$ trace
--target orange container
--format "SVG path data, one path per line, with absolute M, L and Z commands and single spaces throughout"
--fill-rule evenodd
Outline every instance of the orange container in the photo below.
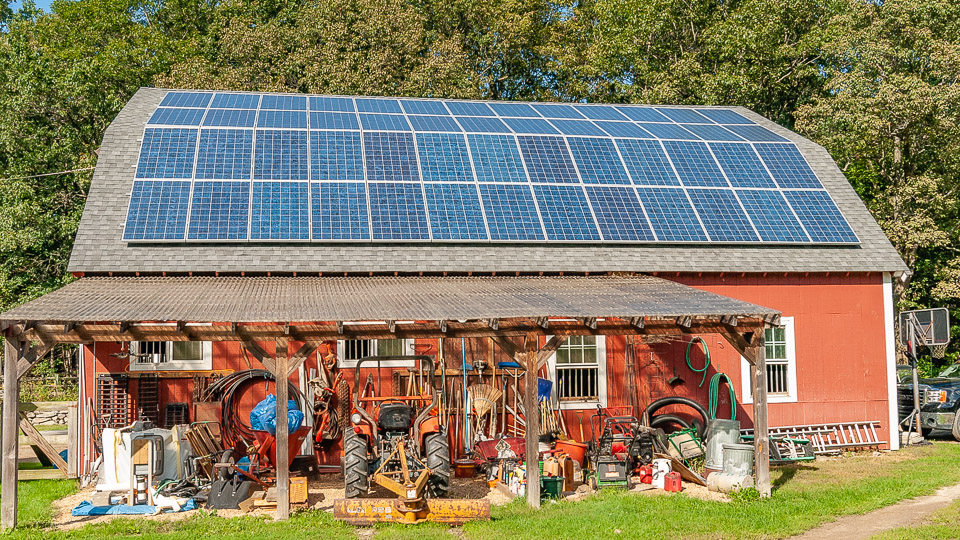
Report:
M 680 473 L 674 471 L 674 472 L 667 473 L 664 477 L 664 490 L 670 492 L 681 492 L 681 477 Z
M 568 441 L 558 440 L 555 445 L 555 450 L 562 451 L 566 453 L 573 460 L 582 466 L 583 465 L 587 450 L 587 445 L 573 441 Z

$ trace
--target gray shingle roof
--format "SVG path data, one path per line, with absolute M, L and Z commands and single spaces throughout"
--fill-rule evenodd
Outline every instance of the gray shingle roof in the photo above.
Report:
M 831 272 L 904 271 L 908 269 L 826 150 L 824 148 L 746 109 L 734 108 L 738 113 L 795 142 L 860 239 L 860 246 L 769 246 L 671 245 L 445 244 L 253 244 L 223 244 L 129 245 L 121 239 L 144 125 L 168 90 L 143 88 L 134 95 L 106 131 L 68 268 L 72 272 L 96 273 L 109 272 L 364 272 L 617 272 Z

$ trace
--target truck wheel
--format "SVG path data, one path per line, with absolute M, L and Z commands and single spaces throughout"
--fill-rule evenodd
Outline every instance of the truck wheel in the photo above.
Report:
M 955 440 L 960 441 L 960 410 L 955 416 L 952 427 L 952 434 Z
M 344 432 L 344 455 L 342 464 L 344 477 L 346 498 L 354 498 L 366 493 L 369 488 L 369 464 L 367 458 L 366 441 L 351 428 L 347 428 Z
M 427 466 L 432 472 L 428 485 L 430 494 L 435 497 L 445 497 L 450 490 L 451 466 L 450 449 L 447 437 L 442 433 L 433 433 L 426 436 L 424 446 L 427 456 Z

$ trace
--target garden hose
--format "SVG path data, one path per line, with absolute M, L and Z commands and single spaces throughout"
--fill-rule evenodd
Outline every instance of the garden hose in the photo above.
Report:
M 685 354 L 687 367 L 692 371 L 698 373 L 702 373 L 702 378 L 698 388 L 702 387 L 706 377 L 706 373 L 711 361 L 709 350 L 705 341 L 699 336 L 694 336 L 688 343 Z M 702 369 L 694 368 L 691 364 L 690 352 L 694 343 L 700 341 L 705 358 L 705 363 Z
M 730 420 L 736 420 L 736 411 L 737 403 L 733 386 L 731 381 L 726 374 L 719 372 L 712 377 L 709 387 L 709 408 L 708 413 L 710 419 L 716 419 L 716 415 L 718 403 L 719 385 L 722 380 L 725 380 L 730 394 L 731 412 Z

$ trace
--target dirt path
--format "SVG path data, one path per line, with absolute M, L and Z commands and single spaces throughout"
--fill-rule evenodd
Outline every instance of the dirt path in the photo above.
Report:
M 828 538 L 842 538 L 846 540 L 865 539 L 894 528 L 917 524 L 932 513 L 951 504 L 960 497 L 960 484 L 939 488 L 935 494 L 906 500 L 865 514 L 845 516 L 835 521 L 825 524 L 792 538 L 802 540 Z

